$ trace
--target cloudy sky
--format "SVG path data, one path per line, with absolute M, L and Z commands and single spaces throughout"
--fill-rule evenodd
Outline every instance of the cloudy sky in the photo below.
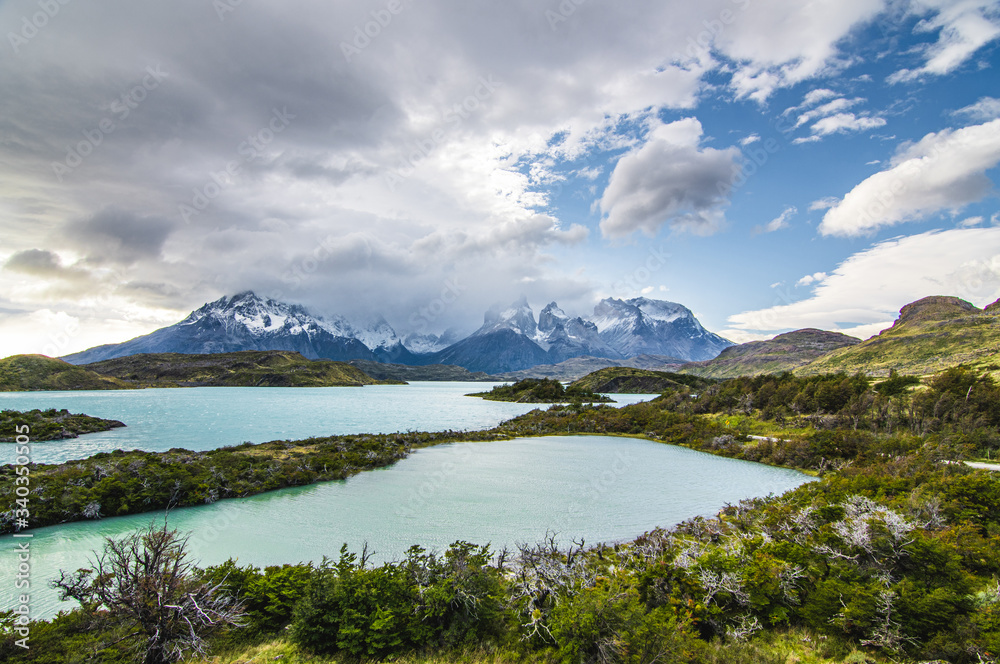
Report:
M 537 310 L 553 299 L 571 314 L 587 314 L 600 298 L 645 296 L 685 303 L 711 329 L 739 342 L 808 326 L 871 335 L 892 321 L 901 305 L 930 294 L 958 295 L 982 307 L 1000 296 L 1000 219 L 996 185 L 1000 155 L 1000 4 L 986 0 L 616 0 L 373 0 L 369 1 L 143 0 L 6 0 L 0 11 L 0 356 L 28 352 L 61 354 L 123 340 L 176 321 L 206 301 L 248 289 L 328 314 L 382 313 L 399 332 L 476 328 L 489 305 L 526 295 Z

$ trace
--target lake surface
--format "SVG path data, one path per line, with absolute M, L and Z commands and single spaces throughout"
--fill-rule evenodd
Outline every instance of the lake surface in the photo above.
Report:
M 346 480 L 278 491 L 244 499 L 221 501 L 209 506 L 173 510 L 169 516 L 170 527 L 191 533 L 189 551 L 204 565 L 218 564 L 231 557 L 259 566 L 335 557 L 345 541 L 356 552 L 367 541 L 378 562 L 399 558 L 412 543 L 442 550 L 456 540 L 493 544 L 494 549 L 543 539 L 547 531 L 556 531 L 564 544 L 581 536 L 589 543 L 629 540 L 657 526 L 667 527 L 697 515 L 713 515 L 727 503 L 750 497 L 781 493 L 812 479 L 800 472 L 715 456 L 640 439 L 592 436 L 567 436 L 442 445 L 419 450 L 391 467 L 362 473 Z M 147 514 L 31 530 L 31 590 L 33 617 L 46 618 L 74 603 L 59 604 L 55 592 L 45 586 L 61 569 L 72 570 L 85 566 L 92 551 L 101 549 L 104 536 L 120 536 L 150 523 L 157 515 Z M 0 536 L 0 606 L 10 605 L 14 590 L 15 544 L 26 540 Z
M 490 428 L 508 419 L 547 405 L 498 402 L 463 396 L 468 393 L 486 391 L 501 383 L 418 382 L 403 386 L 332 387 L 326 388 L 239 388 L 217 387 L 105 391 L 0 393 L 0 410 L 62 409 L 126 423 L 127 427 L 66 440 L 32 444 L 32 461 L 42 464 L 83 458 L 114 449 L 164 451 L 174 448 L 208 450 L 249 441 L 254 443 L 340 434 L 454 430 L 461 431 Z M 621 405 L 650 399 L 657 395 L 610 395 Z M 13 463 L 13 445 L 0 444 L 0 464 Z

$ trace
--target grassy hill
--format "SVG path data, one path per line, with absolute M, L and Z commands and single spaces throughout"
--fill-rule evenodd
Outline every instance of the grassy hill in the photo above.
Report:
M 115 378 L 102 375 L 86 368 L 74 366 L 62 360 L 50 358 L 42 355 L 15 355 L 0 360 L 0 391 L 72 390 L 130 389 L 134 386 Z
M 610 398 L 572 385 L 565 388 L 560 382 L 550 379 L 526 379 L 511 385 L 502 385 L 495 387 L 489 392 L 478 393 L 466 395 L 494 401 L 503 401 L 523 403 L 570 403 L 574 402 L 591 403 L 602 403 L 613 402 Z
M 101 375 L 146 386 L 318 387 L 337 386 L 359 386 L 399 382 L 377 380 L 350 364 L 326 360 L 310 361 L 294 351 L 242 351 L 230 353 L 210 354 L 142 354 L 92 363 L 81 367 Z
M 770 340 L 749 342 L 724 349 L 720 355 L 712 360 L 685 364 L 678 371 L 693 375 L 721 379 L 748 375 L 771 374 L 794 370 L 842 348 L 849 348 L 860 343 L 860 339 L 839 333 L 813 329 L 803 329 L 779 335 Z
M 516 381 L 532 378 L 549 378 L 561 381 L 575 381 L 601 369 L 609 367 L 628 367 L 658 371 L 671 371 L 683 365 L 685 361 L 673 357 L 657 355 L 641 355 L 625 360 L 618 360 L 585 356 L 569 359 L 554 365 L 540 365 L 520 371 L 498 374 L 492 377 L 494 380 Z
M 123 422 L 94 417 L 83 414 L 71 414 L 65 409 L 60 410 L 52 409 L 42 410 L 37 409 L 24 412 L 13 410 L 0 410 L 0 442 L 15 442 L 20 434 L 27 435 L 30 442 L 76 438 L 82 434 L 104 431 L 126 426 Z
M 992 372 L 1000 372 L 1000 304 L 994 303 L 982 310 L 956 297 L 932 296 L 904 306 L 899 317 L 891 327 L 862 343 L 834 351 L 796 370 L 796 374 L 809 375 L 844 371 L 850 374 L 860 372 L 875 376 L 885 376 L 892 368 L 903 374 L 930 374 L 961 364 L 987 369 Z
M 569 388 L 578 388 L 592 392 L 601 393 L 645 394 L 659 394 L 669 390 L 688 388 L 698 392 L 716 381 L 695 376 L 684 375 L 676 373 L 646 370 L 628 367 L 609 367 L 594 372 L 570 384 Z
M 484 372 L 472 372 L 460 366 L 438 364 L 419 366 L 383 363 L 369 360 L 352 360 L 348 363 L 355 366 L 373 378 L 380 380 L 395 381 L 449 381 L 462 382 L 491 381 L 495 379 Z

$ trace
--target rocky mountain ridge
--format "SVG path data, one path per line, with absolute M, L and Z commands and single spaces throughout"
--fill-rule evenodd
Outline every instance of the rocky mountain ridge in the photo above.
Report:
M 554 302 L 549 303 L 536 318 L 525 297 L 506 307 L 494 305 L 485 313 L 483 326 L 464 339 L 449 331 L 439 337 L 422 333 L 408 336 L 409 347 L 381 315 L 374 314 L 366 324 L 356 324 L 341 316 L 316 316 L 301 306 L 258 297 L 251 290 L 204 304 L 180 322 L 123 343 L 100 346 L 66 356 L 65 361 L 80 365 L 143 353 L 177 353 L 200 354 L 271 350 L 294 351 L 309 359 L 356 360 L 410 365 L 451 364 L 476 372 L 496 373 L 523 370 L 542 364 L 555 364 L 581 356 L 623 360 L 643 354 L 677 357 L 683 360 L 708 359 L 732 343 L 705 330 L 689 310 L 681 304 L 638 298 L 626 301 L 610 299 L 600 301 L 591 317 L 571 317 Z

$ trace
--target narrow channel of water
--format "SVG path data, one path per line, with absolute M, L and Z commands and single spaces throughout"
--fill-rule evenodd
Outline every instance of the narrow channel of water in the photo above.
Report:
M 472 392 L 488 391 L 495 383 L 443 382 L 419 382 L 403 386 L 380 386 L 312 388 L 239 388 L 217 387 L 106 391 L 0 393 L 0 409 L 26 410 L 55 408 L 124 422 L 127 427 L 61 441 L 50 441 L 33 445 L 32 460 L 38 463 L 57 463 L 115 449 L 161 451 L 177 448 L 208 450 L 249 441 L 255 443 L 341 434 L 411 431 L 476 430 L 490 428 L 513 417 L 547 405 L 498 402 L 464 396 Z M 610 395 L 621 405 L 652 399 L 656 395 Z M 0 444 L 0 464 L 13 462 L 13 445 Z

